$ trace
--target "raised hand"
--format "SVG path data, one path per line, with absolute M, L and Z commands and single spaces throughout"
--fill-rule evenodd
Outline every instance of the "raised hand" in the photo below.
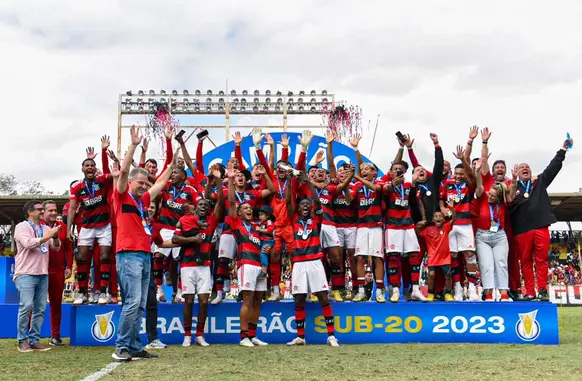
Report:
M 361 135 L 357 134 L 355 134 L 352 138 L 350 142 L 351 145 L 354 149 L 357 148 L 359 143 L 361 139 Z
M 104 149 L 108 149 L 110 145 L 110 137 L 105 135 L 101 137 L 101 148 Z
M 318 165 L 324 161 L 325 159 L 325 152 L 323 150 L 319 150 L 316 155 L 315 160 L 316 161 L 316 165 Z
M 115 154 L 113 150 L 108 150 L 108 157 L 115 162 L 119 162 L 119 160 Z
M 479 130 L 478 126 L 475 125 L 471 127 L 469 135 L 469 139 L 472 140 L 473 140 L 478 136 Z
M 171 126 L 167 126 L 166 131 L 165 129 L 164 135 L 167 140 L 172 138 L 174 134 L 174 127 L 170 125 Z
M 477 174 L 479 172 L 481 168 L 483 163 L 481 159 L 479 159 L 475 162 L 474 166 L 476 167 L 474 169 Z
M 403 142 L 406 147 L 410 149 L 411 148 L 412 148 L 414 141 L 414 139 L 411 139 L 410 135 L 409 134 L 405 134 L 407 135 L 404 135 L 404 142 Z
M 327 144 L 331 144 L 336 138 L 336 134 L 331 130 L 328 130 L 326 134 L 326 140 Z
M 280 143 L 284 148 L 288 148 L 289 146 L 289 138 L 286 133 L 281 136 L 281 140 Z
M 304 130 L 302 133 L 302 134 L 298 139 L 301 145 L 304 149 L 307 149 L 309 146 L 313 137 L 312 132 L 309 130 Z
M 97 155 L 94 151 L 94 148 L 92 147 L 87 147 L 86 150 L 86 155 L 88 159 L 92 159 L 93 160 L 95 159 Z
M 439 142 L 437 134 L 433 133 L 430 133 L 430 137 L 434 145 L 440 144 L 439 143 Z
M 298 175 L 297 176 L 298 181 L 301 182 L 305 182 L 309 181 L 308 177 L 305 171 L 300 171 Z
M 453 152 L 453 154 L 458 160 L 462 160 L 464 154 L 464 150 L 462 146 L 458 144 L 456 152 Z
M 227 166 L 227 177 L 230 179 L 234 178 L 236 175 L 236 171 L 232 162 L 229 162 Z
M 265 168 L 261 165 L 257 165 L 255 168 L 255 170 L 257 174 L 262 176 L 266 174 L 266 172 Z
M 517 180 L 519 173 L 519 165 L 517 164 L 515 164 L 511 171 L 512 173 L 512 178 L 515 182 Z
M 142 146 L 141 147 L 143 152 L 147 152 L 148 148 L 149 140 L 146 138 L 144 138 L 142 142 Z
M 394 177 L 392 181 L 394 187 L 395 186 L 400 186 L 404 181 L 404 175 L 399 176 L 395 177 Z
M 132 125 L 131 129 L 130 127 L 131 143 L 132 145 L 137 147 L 142 141 L 142 136 L 141 136 L 139 128 L 134 125 Z
M 120 165 L 119 161 L 114 161 L 113 165 L 111 167 L 110 173 L 113 178 L 118 178 L 120 175 Z
M 220 179 L 221 175 L 221 172 L 219 170 L 215 169 L 213 171 L 212 169 L 211 175 L 215 178 L 216 178 Z
M 562 149 L 567 150 L 571 147 L 573 147 L 574 143 L 573 139 L 569 138 L 570 139 L 566 139 L 563 144 Z
M 453 199 L 449 199 L 447 202 L 447 206 L 450 210 L 454 209 L 454 201 Z
M 235 145 L 239 146 L 241 143 L 243 139 L 241 134 L 238 130 L 232 137 L 233 137 L 233 142 L 234 140 Z
M 252 137 L 254 145 L 257 150 L 261 149 L 261 143 L 264 136 L 262 133 L 262 130 L 259 128 L 254 128 L 252 131 Z
M 265 134 L 266 142 L 269 145 L 274 145 L 274 140 L 270 134 L 271 133 L 267 133 Z
M 423 220 L 421 221 L 419 221 L 416 226 L 419 229 L 421 229 L 425 227 L 427 223 L 427 221 Z
M 481 134 L 483 142 L 488 142 L 489 139 L 491 135 L 491 133 L 487 127 L 486 127 L 481 130 Z

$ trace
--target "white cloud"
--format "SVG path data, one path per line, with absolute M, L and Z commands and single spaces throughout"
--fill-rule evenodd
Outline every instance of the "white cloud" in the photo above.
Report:
M 0 156 L 3 172 L 15 174 L 20 181 L 37 180 L 59 193 L 77 176 L 86 145 L 98 146 L 101 134 L 116 136 L 117 95 L 128 89 L 165 89 L 223 88 L 228 77 L 230 88 L 327 89 L 341 98 L 364 108 L 365 146 L 369 147 L 372 134 L 367 131 L 368 119 L 373 127 L 380 113 L 379 132 L 372 156 L 380 166 L 387 167 L 397 148 L 393 133 L 398 130 L 415 135 L 420 159 L 431 165 L 432 154 L 428 132 L 437 131 L 448 154 L 456 144 L 465 142 L 469 125 L 489 126 L 493 131 L 491 149 L 495 158 L 530 162 L 536 171 L 542 171 L 569 131 L 581 142 L 580 131 L 582 88 L 582 24 L 582 3 L 566 0 L 548 7 L 546 2 L 528 1 L 474 3 L 462 1 L 435 2 L 341 1 L 297 1 L 285 3 L 250 1 L 232 1 L 216 3 L 140 1 L 112 2 L 66 2 L 4 1 L 0 6 L 0 49 L 3 57 L 0 78 L 4 90 L 0 96 L 3 111 L 2 132 L 4 144 Z M 582 172 L 582 157 L 576 148 L 569 154 L 564 169 L 552 186 L 551 191 L 575 191 L 582 187 L 578 174 Z M 218 140 L 224 137 L 220 130 L 211 135 Z

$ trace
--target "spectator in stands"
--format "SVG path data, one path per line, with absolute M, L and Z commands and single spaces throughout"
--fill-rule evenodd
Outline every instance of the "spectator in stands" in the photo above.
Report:
M 33 200 L 27 202 L 24 206 L 24 212 L 26 220 L 18 224 L 15 228 L 14 238 L 17 246 L 17 254 L 15 258 L 15 268 L 14 279 L 19 295 L 19 307 L 17 329 L 18 350 L 23 353 L 35 351 L 49 351 L 51 347 L 40 344 L 40 333 L 46 308 L 48 291 L 48 280 L 49 248 L 57 252 L 60 248 L 60 241 L 58 237 L 61 226 L 57 226 L 53 229 L 41 224 L 41 218 L 43 214 L 43 208 L 40 201 Z M 29 316 L 32 310 L 32 318 Z

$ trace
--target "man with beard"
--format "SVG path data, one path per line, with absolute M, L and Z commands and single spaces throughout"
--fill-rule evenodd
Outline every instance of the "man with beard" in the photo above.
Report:
M 189 203 L 185 205 L 186 214 L 178 221 L 172 242 L 182 247 L 180 255 L 181 265 L 182 293 L 185 299 L 183 314 L 183 320 L 185 335 L 182 345 L 186 347 L 191 346 L 192 315 L 193 311 L 194 297 L 198 294 L 199 308 L 197 322 L 195 343 L 200 346 L 209 346 L 203 336 L 205 324 L 208 313 L 209 296 L 212 290 L 211 271 L 211 254 L 213 233 L 219 221 L 223 220 L 225 209 L 223 192 L 218 192 L 216 205 L 213 214 L 210 213 L 210 201 L 203 199 L 199 201 L 196 206 Z M 216 170 L 209 181 L 214 181 L 215 185 L 219 187 L 221 183 L 220 173 Z
M 525 286 L 526 298 L 530 300 L 535 298 L 534 261 L 537 277 L 538 298 L 542 301 L 549 301 L 547 289 L 548 267 L 548 255 L 550 248 L 549 226 L 556 221 L 547 189 L 560 171 L 568 149 L 573 146 L 573 139 L 567 139 L 545 170 L 537 178 L 532 178 L 531 169 L 528 164 L 524 163 L 517 166 L 512 174 L 512 182 L 509 199 L 513 201 L 510 207 L 510 216 L 520 257 Z

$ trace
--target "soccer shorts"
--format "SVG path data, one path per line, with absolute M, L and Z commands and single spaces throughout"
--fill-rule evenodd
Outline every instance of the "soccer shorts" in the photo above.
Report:
M 449 237 L 450 250 L 452 253 L 456 253 L 466 251 L 475 251 L 475 238 L 473 234 L 473 229 L 471 224 L 464 225 L 454 225 Z
M 111 247 L 112 243 L 112 232 L 111 223 L 101 227 L 95 228 L 90 228 L 82 227 L 79 233 L 78 242 L 78 246 L 85 246 L 92 247 L 97 239 L 97 241 L 100 246 L 104 246 Z
M 259 280 L 257 279 L 263 269 L 259 266 L 247 264 L 243 264 L 238 268 L 237 273 L 237 277 L 238 281 L 239 291 L 246 291 L 267 292 L 267 282 L 266 278 L 261 279 Z
M 283 249 L 283 241 L 285 244 L 288 252 L 294 251 L 294 235 L 293 228 L 290 224 L 289 226 L 276 227 L 274 233 L 275 243 L 272 251 L 279 252 Z
M 218 258 L 227 258 L 233 260 L 237 252 L 237 244 L 234 235 L 231 233 L 221 235 L 219 241 Z
M 180 271 L 182 287 L 182 294 L 210 294 L 212 289 L 211 271 L 209 266 L 195 266 L 193 267 L 181 267 Z
M 356 237 L 356 249 L 355 256 L 370 256 L 384 258 L 383 245 L 383 232 L 382 227 L 363 227 L 357 228 Z
M 340 243 L 338 236 L 337 230 L 335 226 L 322 224 L 321 228 L 320 237 L 322 248 L 326 248 L 339 247 Z
M 292 294 L 302 294 L 315 293 L 328 290 L 329 289 L 325 271 L 321 260 L 302 261 L 293 263 L 292 276 Z
M 414 229 L 386 229 L 385 234 L 385 249 L 386 253 L 399 253 L 404 254 L 409 253 L 420 252 L 420 248 L 416 233 Z
M 178 259 L 179 257 L 180 249 L 179 247 L 175 248 L 163 248 L 157 247 L 156 253 L 157 252 L 162 254 L 166 257 L 169 257 L 171 255 L 173 259 Z M 165 241 L 171 241 L 174 234 L 174 230 L 168 229 L 160 229 L 160 235 L 164 242 Z
M 356 233 L 357 229 L 356 227 L 342 228 L 336 228 L 338 237 L 340 243 L 340 247 L 350 249 L 355 249 L 356 243 Z

